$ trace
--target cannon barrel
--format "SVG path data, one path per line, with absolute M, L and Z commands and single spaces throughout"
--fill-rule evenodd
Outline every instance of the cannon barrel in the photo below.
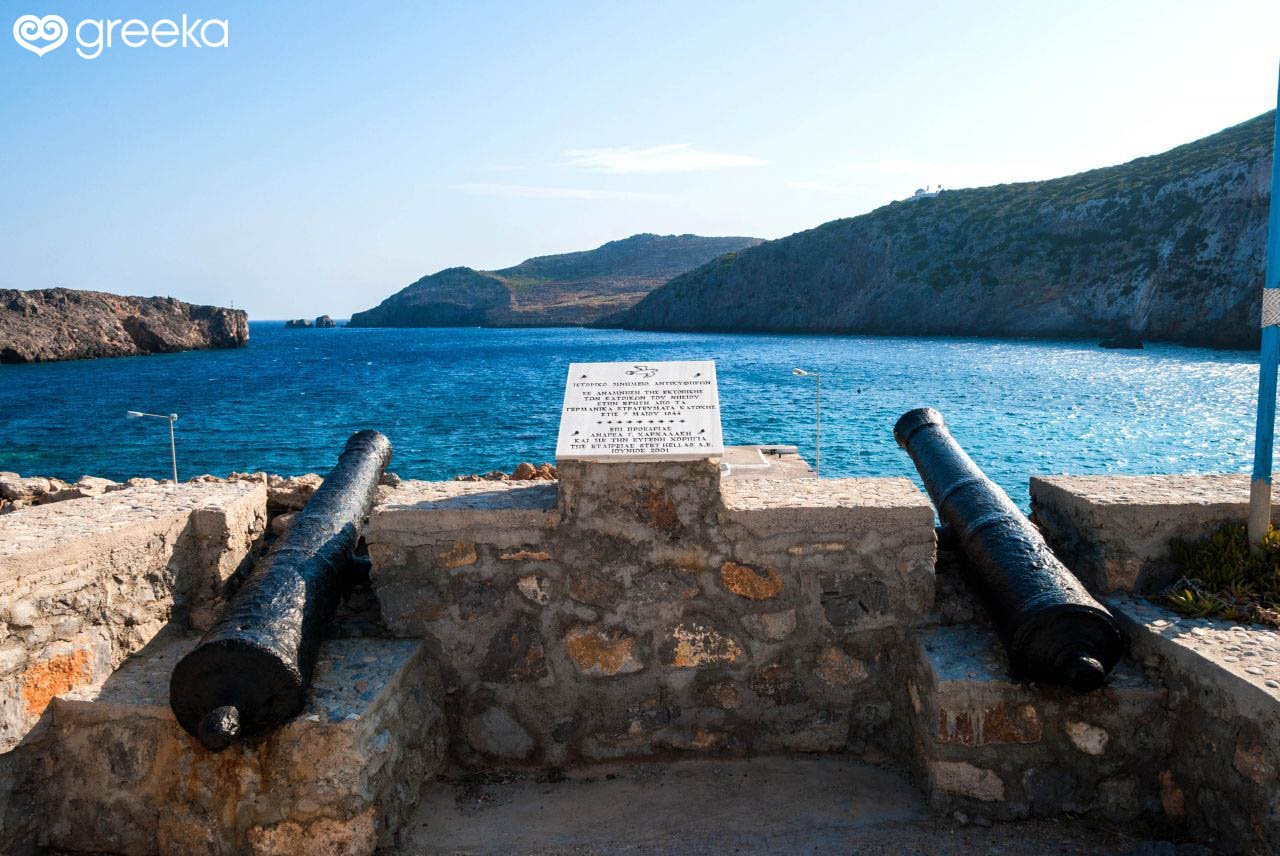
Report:
M 1040 534 L 1001 488 L 988 478 L 951 436 L 940 413 L 928 407 L 904 413 L 893 429 L 896 441 L 911 457 L 945 527 L 949 527 L 959 551 L 964 556 L 968 577 L 984 600 L 1008 654 L 1011 671 L 1016 678 L 1065 685 L 1084 692 L 1101 687 L 1122 652 L 1123 640 L 1118 623 L 1108 610 L 1091 597 L 1074 575 L 1055 557 Z
M 302 711 L 324 628 L 334 614 L 362 527 L 374 503 L 379 480 L 392 455 L 389 440 L 379 432 L 364 429 L 350 437 L 337 464 L 267 558 L 262 559 L 226 607 L 220 619 L 176 666 L 170 680 L 170 704 L 179 723 L 208 749 L 219 752 L 238 737 L 249 738 L 271 731 Z

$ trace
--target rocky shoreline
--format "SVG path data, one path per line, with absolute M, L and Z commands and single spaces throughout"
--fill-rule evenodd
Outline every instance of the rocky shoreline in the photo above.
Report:
M 208 305 L 193 305 L 168 297 L 128 297 L 101 292 L 56 288 L 25 291 L 0 289 L 0 363 L 25 363 L 169 353 L 192 350 L 244 347 L 249 338 L 248 315 L 243 311 Z
M 73 483 L 58 478 L 39 476 L 25 476 L 9 471 L 0 471 L 0 515 L 28 507 L 88 497 L 95 497 L 123 489 L 158 485 L 168 481 L 152 478 L 132 478 L 122 482 L 86 475 Z M 267 491 L 267 507 L 272 516 L 272 526 L 280 535 L 291 519 L 290 515 L 304 507 L 323 481 L 323 476 L 315 473 L 287 476 L 262 472 L 247 473 L 233 472 L 224 478 L 206 474 L 190 478 L 187 483 L 263 482 Z M 454 481 L 503 481 L 556 480 L 557 469 L 548 462 L 538 466 L 525 462 L 518 465 L 510 474 L 497 470 L 488 473 L 456 476 Z M 385 487 L 395 487 L 401 483 L 400 477 L 391 471 L 383 475 L 381 483 Z

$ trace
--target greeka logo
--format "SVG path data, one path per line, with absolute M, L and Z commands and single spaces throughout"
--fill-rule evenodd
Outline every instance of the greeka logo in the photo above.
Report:
M 47 15 L 42 18 L 28 14 L 20 17 L 14 22 L 13 35 L 19 45 L 41 56 L 61 46 L 67 38 L 68 29 L 65 19 L 57 15 Z M 33 38 L 48 42 L 43 45 L 33 44 Z
M 84 19 L 74 29 L 77 54 L 84 59 L 96 59 L 107 49 L 119 44 L 132 48 L 142 47 L 149 42 L 161 48 L 175 47 L 216 48 L 229 46 L 229 19 L 192 19 L 183 13 L 180 22 L 172 19 L 160 19 L 150 24 L 140 19 Z M 27 13 L 16 19 L 13 28 L 14 39 L 19 45 L 41 57 L 62 45 L 68 38 L 69 28 L 65 19 L 58 15 L 39 16 Z

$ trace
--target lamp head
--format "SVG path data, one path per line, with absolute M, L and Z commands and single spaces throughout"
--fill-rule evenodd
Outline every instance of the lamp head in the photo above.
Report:
M 808 376 L 809 372 L 806 371 L 799 368 L 792 368 L 792 374 L 801 377 Z
M 127 411 L 127 418 L 141 418 L 145 415 L 143 413 L 136 411 L 131 410 Z

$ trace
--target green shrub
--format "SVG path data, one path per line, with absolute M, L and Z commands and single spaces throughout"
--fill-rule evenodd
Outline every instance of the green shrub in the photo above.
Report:
M 1204 539 L 1198 541 L 1172 540 L 1171 556 L 1182 575 L 1181 579 L 1162 593 L 1158 599 L 1181 614 L 1196 617 L 1221 617 L 1240 621 L 1264 623 L 1280 627 L 1280 533 L 1272 527 L 1265 536 L 1260 550 L 1256 552 L 1250 549 L 1244 524 L 1228 524 Z

